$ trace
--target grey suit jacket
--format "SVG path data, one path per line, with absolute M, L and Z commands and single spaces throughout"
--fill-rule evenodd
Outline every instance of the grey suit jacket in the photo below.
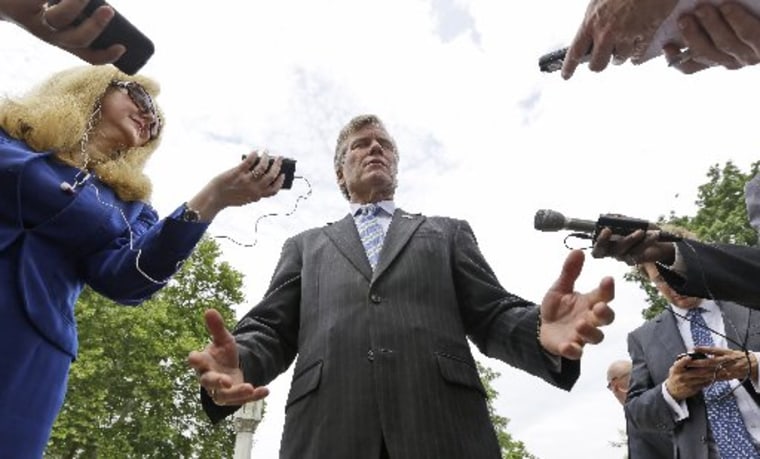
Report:
M 409 214 L 398 208 L 392 219 L 376 271 L 371 271 L 351 215 L 328 226 L 307 231 L 287 240 L 265 298 L 242 319 L 234 331 L 246 380 L 258 385 L 267 384 L 287 368 L 297 356 L 288 399 L 280 458 L 378 458 L 382 439 L 393 459 L 500 458 L 499 448 L 487 409 L 485 393 L 466 337 L 488 356 L 498 358 L 568 390 L 579 376 L 579 363 L 563 360 L 560 373 L 553 373 L 537 340 L 538 307 L 504 290 L 481 254 L 469 225 L 465 221 Z M 232 412 L 234 408 L 216 406 L 203 394 L 204 408 L 214 421 Z
M 676 458 L 687 459 L 708 459 L 708 424 L 704 401 L 701 393 L 686 400 L 689 412 L 689 418 L 676 423 L 672 411 L 662 396 L 661 383 L 667 379 L 670 367 L 678 355 L 686 350 L 677 327 L 676 319 L 671 312 L 666 310 L 630 333 L 628 337 L 628 348 L 633 364 L 628 396 L 625 407 L 627 416 L 635 427 L 642 430 L 658 431 L 664 433 L 672 431 Z M 752 351 L 760 351 L 760 313 L 734 303 L 721 303 L 727 336 L 731 338 L 729 348 L 740 349 L 731 340 L 740 343 L 746 343 L 746 348 Z
M 628 454 L 627 459 L 672 459 L 674 456 L 674 447 L 672 437 L 670 432 L 664 432 L 648 430 L 642 430 L 633 426 L 631 422 L 627 420 L 627 438 Z

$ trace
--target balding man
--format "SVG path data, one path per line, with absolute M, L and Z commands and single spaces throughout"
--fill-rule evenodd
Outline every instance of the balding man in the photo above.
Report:
M 643 431 L 635 428 L 626 415 L 627 446 L 628 450 L 628 459 L 662 459 L 674 457 L 672 439 L 670 435 L 661 432 L 649 431 Z M 607 387 L 623 407 L 626 402 L 632 365 L 631 360 L 616 360 L 609 365 L 607 372 Z

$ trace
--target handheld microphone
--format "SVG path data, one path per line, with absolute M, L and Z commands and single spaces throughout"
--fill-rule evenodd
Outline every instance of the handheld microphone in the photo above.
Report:
M 537 211 L 534 217 L 534 228 L 541 231 L 548 232 L 567 230 L 588 234 L 595 240 L 598 233 L 605 227 L 610 229 L 614 235 L 626 236 L 638 230 L 659 230 L 657 226 L 646 220 L 638 219 L 615 214 L 602 214 L 596 222 L 595 221 L 568 218 L 559 212 L 547 209 L 542 209 Z M 662 242 L 676 242 L 682 240 L 680 236 L 666 232 L 660 231 L 658 240 Z
M 534 217 L 534 228 L 541 231 L 548 232 L 554 232 L 562 230 L 567 230 L 585 233 L 592 233 L 596 232 L 596 222 L 593 221 L 567 218 L 559 212 L 547 209 L 542 209 L 537 211 Z

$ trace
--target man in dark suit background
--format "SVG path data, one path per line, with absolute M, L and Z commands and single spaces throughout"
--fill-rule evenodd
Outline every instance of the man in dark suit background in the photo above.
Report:
M 670 459 L 674 457 L 674 451 L 672 439 L 670 433 L 662 432 L 641 430 L 632 425 L 626 414 L 627 459 Z M 632 367 L 632 362 L 628 360 L 616 360 L 609 365 L 607 372 L 607 387 L 622 406 L 624 406 L 627 398 Z
M 760 314 L 739 305 L 679 295 L 669 287 L 653 263 L 645 263 L 641 267 L 663 296 L 671 303 L 668 309 L 630 333 L 628 339 L 629 353 L 633 362 L 628 398 L 625 405 L 626 413 L 635 428 L 666 433 L 672 430 L 676 457 L 693 459 L 742 458 L 757 458 L 760 441 L 760 411 L 755 401 L 758 384 L 757 357 L 756 351 L 760 350 Z M 685 351 L 693 349 L 706 354 L 707 358 L 684 356 Z
M 265 298 L 245 315 L 230 335 L 215 310 L 206 313 L 206 322 L 213 341 L 204 351 L 190 353 L 189 364 L 198 371 L 203 406 L 214 423 L 235 411 L 241 404 L 267 396 L 266 385 L 296 361 L 286 408 L 286 417 L 280 452 L 281 458 L 436 458 L 500 458 L 499 446 L 486 406 L 486 397 L 467 338 L 486 355 L 500 359 L 568 391 L 579 376 L 579 361 L 585 343 L 599 343 L 604 336 L 598 328 L 611 322 L 614 315 L 607 303 L 614 297 L 612 278 L 604 278 L 595 290 L 584 294 L 572 291 L 583 265 L 583 252 L 571 251 L 555 284 L 548 290 L 540 306 L 505 291 L 480 252 L 467 221 L 409 213 L 395 207 L 393 200 L 397 179 L 398 149 L 380 120 L 371 114 L 353 118 L 339 133 L 334 160 L 337 182 L 350 204 L 350 214 L 333 224 L 309 230 L 286 241 Z

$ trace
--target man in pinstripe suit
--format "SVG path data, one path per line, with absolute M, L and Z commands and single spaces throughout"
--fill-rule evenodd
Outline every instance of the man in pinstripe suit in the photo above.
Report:
M 583 294 L 572 291 L 583 266 L 583 253 L 576 250 L 568 256 L 559 279 L 547 292 L 540 307 L 504 290 L 481 254 L 472 231 L 466 221 L 408 213 L 393 206 L 398 156 L 395 142 L 377 117 L 365 114 L 350 121 L 337 138 L 335 169 L 339 186 L 351 204 L 351 214 L 333 224 L 309 230 L 286 241 L 269 288 L 263 300 L 243 317 L 230 335 L 216 311 L 209 311 L 205 317 L 213 341 L 204 351 L 190 353 L 189 364 L 198 371 L 204 408 L 214 423 L 235 411 L 241 404 L 267 396 L 266 385 L 296 361 L 288 399 L 280 458 L 395 458 L 497 458 L 501 455 L 467 337 L 486 355 L 502 360 L 569 391 L 580 373 L 579 361 L 585 343 L 599 343 L 604 336 L 598 328 L 611 322 L 614 314 L 607 304 L 614 297 L 613 279 L 605 277 L 594 291 Z M 379 261 L 373 270 L 355 224 L 361 205 L 376 203 L 382 208 L 378 217 L 385 234 Z

